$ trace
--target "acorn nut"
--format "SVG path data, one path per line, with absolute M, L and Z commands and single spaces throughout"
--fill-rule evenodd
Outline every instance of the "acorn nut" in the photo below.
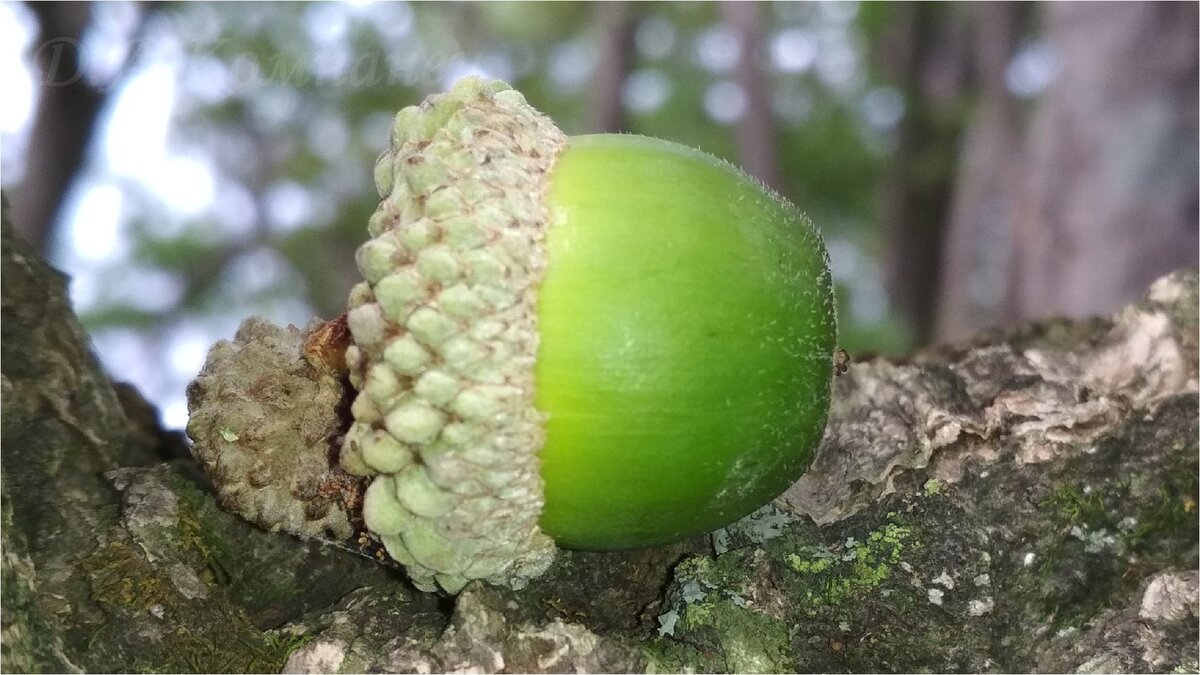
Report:
M 550 565 L 555 546 L 605 550 L 665 544 L 729 524 L 777 496 L 804 472 L 825 429 L 837 332 L 828 255 L 818 231 L 795 207 L 724 161 L 673 143 L 631 135 L 593 135 L 569 138 L 507 85 L 468 77 L 443 94 L 397 113 L 389 148 L 377 162 L 375 177 L 381 200 L 356 261 L 365 280 L 352 291 L 348 320 L 354 344 L 347 350 L 355 420 L 340 451 L 344 470 L 375 476 L 364 497 L 363 520 L 420 587 L 455 592 L 474 578 L 518 587 Z

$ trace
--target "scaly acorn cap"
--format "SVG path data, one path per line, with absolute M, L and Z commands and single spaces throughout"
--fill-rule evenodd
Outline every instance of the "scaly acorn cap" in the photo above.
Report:
M 550 171 L 567 138 L 549 119 L 528 105 L 522 95 L 502 84 L 467 77 L 448 92 L 397 113 L 389 148 L 376 163 L 375 178 L 381 201 L 368 226 L 371 238 L 357 251 L 357 264 L 365 280 L 351 291 L 348 323 L 354 343 L 345 354 L 352 384 L 359 392 L 352 405 L 354 422 L 342 446 L 341 464 L 349 473 L 375 476 L 363 500 L 364 521 L 394 559 L 404 564 L 417 587 L 457 592 L 473 578 L 518 587 L 545 570 L 554 556 L 554 543 L 537 527 L 544 500 L 537 453 L 544 442 L 543 417 L 534 406 L 534 366 L 538 348 L 537 291 L 545 269 L 544 241 L 550 218 L 543 202 Z
M 284 329 L 256 316 L 244 321 L 232 341 L 220 341 L 210 350 L 201 373 L 188 385 L 188 436 L 193 439 L 192 451 L 212 479 L 221 506 L 269 530 L 287 532 L 307 538 L 344 543 L 353 535 L 358 514 L 336 498 L 329 485 L 359 482 L 329 463 L 337 439 L 345 428 L 340 410 L 347 391 L 340 371 L 305 357 L 304 340 L 322 325 L 316 321 L 304 333 L 292 325 Z

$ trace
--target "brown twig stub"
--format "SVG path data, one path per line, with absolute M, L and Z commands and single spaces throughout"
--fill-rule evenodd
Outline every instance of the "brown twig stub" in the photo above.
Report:
M 315 366 L 337 373 L 344 374 L 348 372 L 345 357 L 346 349 L 350 346 L 352 338 L 347 325 L 347 316 L 344 312 L 336 318 L 323 323 L 311 330 L 306 332 L 302 349 L 306 359 Z

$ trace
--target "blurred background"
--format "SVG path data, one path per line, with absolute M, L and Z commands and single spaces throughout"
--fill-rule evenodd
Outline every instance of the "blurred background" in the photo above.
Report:
M 357 275 L 352 258 L 376 202 L 371 172 L 395 111 L 474 73 L 507 80 L 570 134 L 618 130 L 657 136 L 700 148 L 741 165 L 799 205 L 823 231 L 831 253 L 840 309 L 842 345 L 854 355 L 897 354 L 929 342 L 961 339 L 982 327 L 1059 314 L 1081 316 L 1106 313 L 1141 295 L 1148 283 L 1169 270 L 1197 265 L 1197 3 L 507 3 L 32 3 L 0 2 L 1 176 L 18 232 L 71 277 L 71 298 L 113 378 L 133 382 L 160 410 L 165 426 L 179 428 L 186 423 L 185 389 L 214 341 L 231 337 L 242 318 L 255 312 L 283 324 L 339 315 Z

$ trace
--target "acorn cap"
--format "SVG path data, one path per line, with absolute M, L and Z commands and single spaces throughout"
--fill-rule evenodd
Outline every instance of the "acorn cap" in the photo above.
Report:
M 193 442 L 192 451 L 212 479 L 221 506 L 265 528 L 320 540 L 345 541 L 353 535 L 356 517 L 328 486 L 359 482 L 329 463 L 345 424 L 339 412 L 346 390 L 339 371 L 304 355 L 305 338 L 323 325 L 316 321 L 303 333 L 293 325 L 282 329 L 257 316 L 244 320 L 233 341 L 220 341 L 210 350 L 203 369 L 187 389 L 189 412 L 187 432 Z
M 544 244 L 550 216 L 544 202 L 550 171 L 568 139 L 549 119 L 528 105 L 521 94 L 501 83 L 467 77 L 448 92 L 397 113 L 389 148 L 376 163 L 375 178 L 381 201 L 368 226 L 371 237 L 355 256 L 365 281 L 352 289 L 348 322 L 354 343 L 345 354 L 351 382 L 358 392 L 351 409 L 355 420 L 342 446 L 340 463 L 350 474 L 375 476 L 363 500 L 363 519 L 394 559 L 404 564 L 417 587 L 457 592 L 472 578 L 517 587 L 544 571 L 554 557 L 554 543 L 537 527 L 544 500 L 538 453 L 544 441 L 543 416 L 534 406 L 534 368 L 538 349 L 537 294 L 546 266 Z

